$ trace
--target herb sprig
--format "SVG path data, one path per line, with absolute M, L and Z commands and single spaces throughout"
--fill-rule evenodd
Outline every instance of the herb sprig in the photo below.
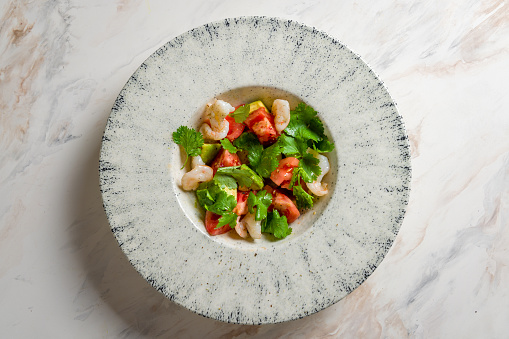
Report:
M 172 136 L 175 143 L 181 145 L 184 149 L 186 155 L 186 159 L 181 169 L 185 167 L 189 156 L 197 156 L 201 154 L 201 148 L 204 143 L 203 135 L 199 132 L 186 126 L 180 126 L 177 131 L 173 132 Z

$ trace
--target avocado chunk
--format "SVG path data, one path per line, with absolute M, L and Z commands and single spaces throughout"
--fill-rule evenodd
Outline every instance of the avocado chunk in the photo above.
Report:
M 217 173 L 222 174 L 228 175 L 232 177 L 238 182 L 240 191 L 255 190 L 260 190 L 263 186 L 263 179 L 256 173 L 250 168 L 244 164 L 240 166 L 223 167 L 218 169 Z
M 209 165 L 215 157 L 221 148 L 221 144 L 210 144 L 204 143 L 206 144 L 203 144 L 200 156 L 205 164 Z
M 262 107 L 269 113 L 271 113 L 270 112 L 263 103 L 262 101 L 258 100 L 259 101 L 255 101 L 249 104 L 250 112 L 248 113 L 251 113 L 258 109 Z

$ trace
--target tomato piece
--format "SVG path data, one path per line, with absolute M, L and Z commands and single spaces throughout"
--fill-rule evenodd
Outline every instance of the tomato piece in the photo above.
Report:
M 290 184 L 291 180 L 287 180 L 283 181 L 280 185 L 280 186 L 285 189 L 292 190 L 293 192 L 293 188 L 290 188 Z
M 289 197 L 282 193 L 274 189 L 273 201 L 272 203 L 274 208 L 282 215 L 286 215 L 288 223 L 292 223 L 294 221 L 300 216 L 300 212 L 296 206 Z
M 283 188 L 287 189 L 291 191 L 294 189 L 289 187 L 290 185 L 291 180 L 285 180 L 287 181 L 283 181 L 280 186 Z M 300 184 L 303 189 L 307 192 L 308 192 L 307 186 L 303 179 L 301 177 L 300 182 Z
M 247 200 L 250 192 L 246 192 L 238 191 L 237 194 L 237 206 L 232 211 L 238 215 L 242 215 L 247 214 L 248 210 Z
M 233 117 L 227 115 L 226 119 L 229 123 L 229 129 L 228 133 L 226 137 L 230 142 L 232 142 L 241 135 L 245 128 L 245 125 L 242 123 L 237 123 Z
M 260 108 L 250 113 L 248 117 L 244 122 L 251 131 L 255 133 L 261 143 L 264 144 L 274 143 L 279 136 L 275 128 L 274 120 L 274 116 L 268 113 L 264 107 L 260 107 Z
M 277 189 L 271 187 L 266 184 L 263 189 L 270 193 L 273 197 L 271 206 L 269 206 L 268 211 L 272 211 L 275 208 L 281 215 L 285 215 L 289 224 L 294 221 L 301 215 L 298 209 L 291 199 L 283 193 Z
M 224 149 L 221 149 L 219 153 L 216 156 L 210 165 L 213 170 L 215 175 L 218 168 L 224 167 L 239 166 L 241 165 L 241 162 L 238 156 L 238 155 L 230 153 L 230 152 Z
M 272 196 L 274 193 L 275 189 L 268 185 L 266 185 L 263 187 L 263 191 L 264 190 L 271 194 Z
M 299 162 L 298 158 L 292 157 L 283 158 L 279 163 L 278 167 L 272 172 L 270 177 L 273 182 L 278 186 L 282 184 L 283 182 L 288 181 L 288 185 L 292 177 L 293 169 L 298 166 Z
M 205 226 L 208 233 L 212 236 L 223 234 L 231 230 L 231 228 L 228 224 L 216 229 L 217 224 L 218 225 L 221 215 L 219 215 L 209 211 L 206 211 L 205 222 Z

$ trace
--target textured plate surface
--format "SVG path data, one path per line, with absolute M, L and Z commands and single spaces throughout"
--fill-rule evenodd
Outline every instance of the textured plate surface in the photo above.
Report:
M 167 43 L 144 62 L 128 81 L 115 102 L 104 135 L 100 159 L 100 181 L 105 209 L 114 235 L 133 266 L 157 289 L 173 301 L 201 315 L 227 322 L 250 324 L 283 322 L 309 315 L 335 303 L 361 284 L 377 267 L 391 246 L 403 220 L 408 197 L 411 171 L 408 144 L 403 124 L 394 104 L 383 84 L 363 61 L 342 44 L 324 33 L 293 21 L 261 17 L 242 17 L 208 24 L 189 31 Z M 268 106 L 277 96 L 303 100 L 317 110 L 337 148 L 329 156 L 333 168 L 323 181 L 329 182 L 330 194 L 320 201 L 315 211 L 307 212 L 294 227 L 294 234 L 281 241 L 244 241 L 231 236 L 209 237 L 203 227 L 203 212 L 194 206 L 194 194 L 181 191 L 180 184 L 182 158 L 178 146 L 171 142 L 171 133 L 181 125 L 197 127 L 206 103 L 217 97 L 228 99 L 233 105 L 261 97 Z

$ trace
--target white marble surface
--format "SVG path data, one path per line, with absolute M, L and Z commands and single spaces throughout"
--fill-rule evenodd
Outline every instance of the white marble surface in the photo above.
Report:
M 509 102 L 506 83 L 509 72 L 509 1 L 379 1 L 375 3 L 347 1 L 190 1 L 77 1 L 1 2 L 0 9 L 0 323 L 3 338 L 50 337 L 54 338 L 221 337 L 431 337 L 498 338 L 507 336 L 509 329 Z M 411 143 L 413 178 L 408 212 L 394 246 L 375 273 L 345 299 L 323 311 L 303 319 L 275 325 L 243 326 L 226 324 L 207 319 L 172 304 L 145 282 L 127 261 L 109 230 L 98 188 L 98 154 L 103 130 L 114 99 L 132 72 L 158 47 L 177 35 L 206 22 L 243 15 L 268 15 L 297 20 L 329 33 L 358 53 L 383 78 L 406 123 Z

